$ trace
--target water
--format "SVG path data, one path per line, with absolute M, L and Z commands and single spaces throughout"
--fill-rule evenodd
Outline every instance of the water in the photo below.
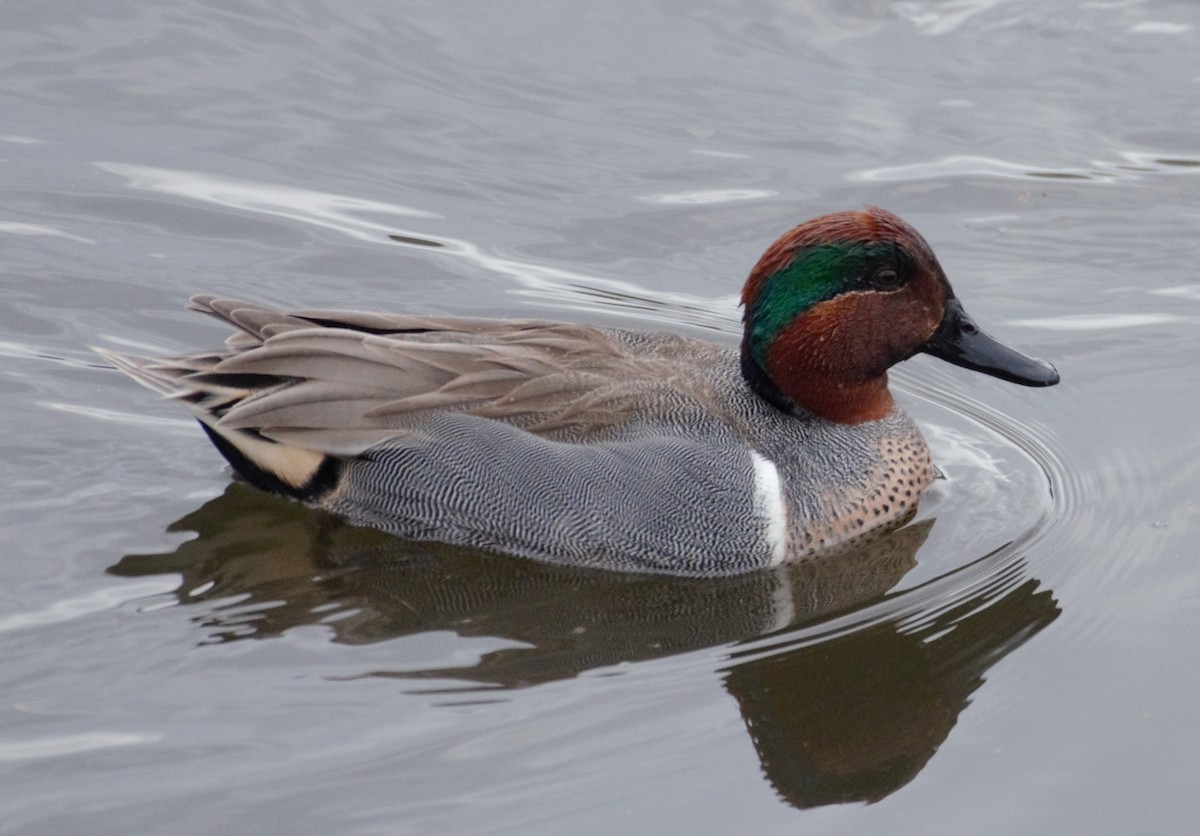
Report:
M 1200 626 L 1200 439 L 1197 433 L 1200 180 L 1200 9 L 1172 2 L 727 2 L 635 4 L 312 3 L 7 3 L 1 37 L 4 124 L 0 128 L 0 379 L 5 559 L 0 570 L 0 832 L 699 833 L 1186 833 L 1198 826 L 1194 642 Z M 893 376 L 900 399 L 924 427 L 943 475 L 912 526 L 852 562 L 700 583 L 560 570 L 437 547 L 408 547 L 236 486 L 192 422 L 101 366 L 87 344 L 165 353 L 212 345 L 221 333 L 182 307 L 191 292 L 231 293 L 291 305 L 554 317 L 672 330 L 734 344 L 739 283 L 770 239 L 804 217 L 870 202 L 900 212 L 931 241 L 972 315 L 995 335 L 1059 365 L 1061 386 L 1030 391 L 919 358 Z

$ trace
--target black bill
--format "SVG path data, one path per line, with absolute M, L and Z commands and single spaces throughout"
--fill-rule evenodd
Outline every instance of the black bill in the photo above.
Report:
M 980 329 L 966 313 L 958 299 L 952 296 L 947 301 L 944 316 L 937 330 L 921 351 L 959 366 L 991 375 L 1010 382 L 1030 386 L 1051 386 L 1059 383 L 1060 377 L 1053 365 L 1006 346 Z

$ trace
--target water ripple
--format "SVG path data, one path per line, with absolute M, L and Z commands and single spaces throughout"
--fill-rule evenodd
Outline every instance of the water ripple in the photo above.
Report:
M 171 592 L 178 586 L 178 579 L 171 577 L 159 577 L 134 583 L 129 583 L 97 590 L 78 596 L 53 602 L 38 610 L 0 616 L 0 633 L 65 622 L 96 613 L 110 610 L 134 600 Z
M 645 202 L 664 205 L 707 205 L 768 198 L 777 195 L 775 191 L 759 189 L 743 189 L 717 189 L 690 191 L 650 195 L 640 198 Z
M 845 178 L 851 182 L 872 183 L 928 181 L 965 177 L 987 177 L 1009 179 L 1049 179 L 1108 182 L 1135 179 L 1154 174 L 1200 174 L 1200 161 L 1140 151 L 1121 152 L 1119 161 L 1092 161 L 1086 166 L 1052 168 L 1031 163 L 1014 162 L 980 155 L 949 155 L 938 159 L 900 165 L 863 169 L 849 173 Z
M 490 277 L 503 276 L 518 284 L 517 294 L 555 302 L 558 306 L 577 310 L 618 309 L 624 314 L 639 318 L 660 320 L 666 316 L 679 322 L 725 332 L 729 330 L 737 302 L 736 294 L 716 299 L 678 292 L 650 291 L 632 282 L 592 276 L 561 268 L 495 256 L 469 241 L 402 228 L 361 216 L 437 219 L 435 214 L 399 205 L 297 188 L 242 180 L 196 172 L 98 161 L 96 167 L 125 178 L 129 188 L 163 193 L 242 211 L 281 217 L 337 232 L 360 241 L 406 245 L 438 257 L 447 256 Z M 610 304 L 596 306 L 596 299 L 603 299 Z
M 81 243 L 92 244 L 97 243 L 94 239 L 78 236 L 46 225 L 15 222 L 6 222 L 0 221 L 0 233 L 27 236 L 48 236 L 61 237 Z
M 1181 323 L 1192 323 L 1200 321 L 1200 317 L 1161 313 L 1116 313 L 1114 314 L 1071 314 L 1052 317 L 1010 320 L 1010 324 L 1031 328 L 1058 331 L 1102 331 Z
M 112 748 L 157 742 L 164 737 L 159 733 L 97 732 L 52 736 L 29 740 L 9 741 L 0 741 L 0 762 L 8 763 L 82 754 Z

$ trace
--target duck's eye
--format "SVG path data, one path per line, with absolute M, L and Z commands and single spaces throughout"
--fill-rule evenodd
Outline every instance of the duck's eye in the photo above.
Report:
M 874 273 L 872 277 L 872 284 L 877 287 L 884 290 L 894 290 L 901 286 L 903 280 L 899 272 L 892 268 L 881 268 Z

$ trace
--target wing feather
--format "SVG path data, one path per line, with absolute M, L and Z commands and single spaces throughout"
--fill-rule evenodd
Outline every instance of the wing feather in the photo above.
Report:
M 319 310 L 286 313 L 264 305 L 211 296 L 195 296 L 188 307 L 232 325 L 237 330 L 227 341 L 227 350 L 154 361 L 101 352 L 130 375 L 159 392 L 183 400 L 206 422 L 235 438 L 240 431 L 336 456 L 352 456 L 407 431 L 424 411 L 453 410 L 515 423 L 537 434 L 575 428 L 583 433 L 627 419 L 624 396 L 650 386 L 669 386 L 666 366 L 658 360 L 630 356 L 611 336 L 598 328 L 550 322 L 446 318 Z

